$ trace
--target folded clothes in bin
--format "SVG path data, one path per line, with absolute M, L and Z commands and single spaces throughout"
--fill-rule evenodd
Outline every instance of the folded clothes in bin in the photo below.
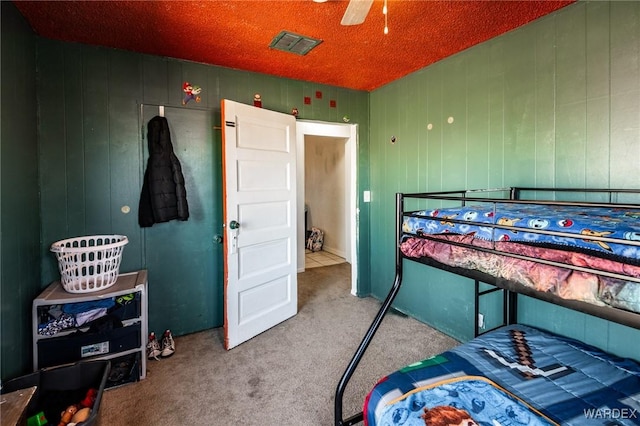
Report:
M 49 424 L 56 425 L 61 421 L 62 415 L 70 406 L 75 406 L 78 410 L 89 404 L 91 405 L 89 417 L 78 425 L 87 426 L 98 424 L 100 404 L 110 370 L 110 362 L 106 360 L 99 360 L 95 361 L 82 361 L 72 365 L 42 370 L 7 381 L 3 384 L 2 393 L 7 393 L 35 386 L 36 390 L 26 410 L 25 419 L 43 413 Z

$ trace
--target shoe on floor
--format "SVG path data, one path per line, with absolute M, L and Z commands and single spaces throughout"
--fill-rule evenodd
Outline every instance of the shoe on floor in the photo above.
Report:
M 163 336 L 162 341 L 162 346 L 161 357 L 165 358 L 170 356 L 174 354 L 175 350 L 175 345 L 174 340 L 170 331 L 171 330 L 166 330 Z
M 160 344 L 157 339 L 154 332 L 151 332 L 149 336 L 149 340 L 147 346 L 147 353 L 148 359 L 158 359 L 159 355 L 160 357 L 162 352 L 161 349 Z

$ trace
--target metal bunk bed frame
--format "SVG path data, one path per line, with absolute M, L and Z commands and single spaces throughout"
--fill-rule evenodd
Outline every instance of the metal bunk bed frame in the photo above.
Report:
M 588 189 L 554 188 L 512 187 L 494 189 L 449 191 L 410 194 L 396 193 L 396 224 L 395 241 L 396 245 L 394 282 L 380 308 L 343 374 L 336 388 L 334 404 L 335 426 L 351 426 L 362 422 L 364 418 L 363 411 L 344 419 L 343 410 L 343 398 L 346 387 L 399 291 L 402 283 L 403 271 L 403 258 L 431 266 L 473 279 L 475 283 L 475 312 L 474 335 L 479 335 L 478 313 L 479 297 L 499 290 L 503 290 L 503 325 L 514 324 L 517 320 L 517 295 L 522 294 L 631 327 L 640 329 L 640 314 L 613 308 L 594 305 L 576 300 L 567 300 L 551 294 L 539 292 L 511 281 L 498 278 L 481 272 L 448 266 L 435 261 L 411 259 L 404 256 L 401 251 L 400 244 L 403 233 L 404 198 L 448 200 L 461 201 L 463 206 L 467 201 L 496 202 L 495 199 L 471 197 L 466 195 L 483 193 L 505 191 L 509 191 L 509 198 L 500 199 L 496 201 L 527 204 L 572 205 L 588 205 L 594 207 L 608 207 L 612 205 L 625 208 L 640 208 L 637 204 L 612 203 L 612 194 L 640 194 L 640 189 Z M 523 191 L 591 193 L 609 193 L 609 203 L 520 200 Z M 542 263 L 609 276 L 619 277 L 618 275 L 537 259 Z M 497 254 L 527 259 L 522 256 L 474 246 L 475 249 Z M 480 282 L 492 285 L 496 288 L 482 291 L 478 290 Z M 526 229 L 509 226 L 491 225 L 497 228 L 528 231 Z M 599 241 L 616 241 L 605 237 L 583 237 Z M 553 235 L 566 236 L 575 236 L 575 234 L 557 233 Z M 640 246 L 640 241 L 629 241 L 628 244 Z M 639 282 L 640 279 L 624 277 L 629 280 Z M 449 219 L 453 222 L 465 223 L 454 219 Z M 449 242 L 456 245 L 465 246 L 465 244 Z

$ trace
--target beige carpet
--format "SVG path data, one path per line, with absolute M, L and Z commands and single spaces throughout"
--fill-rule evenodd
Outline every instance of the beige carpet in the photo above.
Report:
M 346 264 L 311 269 L 299 275 L 299 314 L 230 351 L 224 351 L 222 329 L 218 328 L 176 338 L 176 352 L 171 358 L 148 361 L 146 380 L 105 391 L 100 410 L 100 424 L 104 426 L 159 425 L 245 425 L 249 426 L 316 425 L 330 426 L 334 424 L 334 396 L 337 383 L 381 304 L 373 298 L 357 298 L 350 294 L 350 264 Z M 365 395 L 380 377 L 411 362 L 417 361 L 456 345 L 456 341 L 415 320 L 401 315 L 388 314 L 345 392 L 344 405 L 345 417 L 360 412 Z

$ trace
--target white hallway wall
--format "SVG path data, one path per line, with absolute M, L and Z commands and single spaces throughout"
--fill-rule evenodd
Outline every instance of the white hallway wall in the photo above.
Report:
M 346 182 L 345 169 L 345 139 L 308 135 L 305 138 L 305 201 L 308 207 L 308 215 L 309 227 L 316 226 L 324 231 L 324 250 L 343 257 L 347 257 L 347 236 L 345 196 L 345 186 Z

